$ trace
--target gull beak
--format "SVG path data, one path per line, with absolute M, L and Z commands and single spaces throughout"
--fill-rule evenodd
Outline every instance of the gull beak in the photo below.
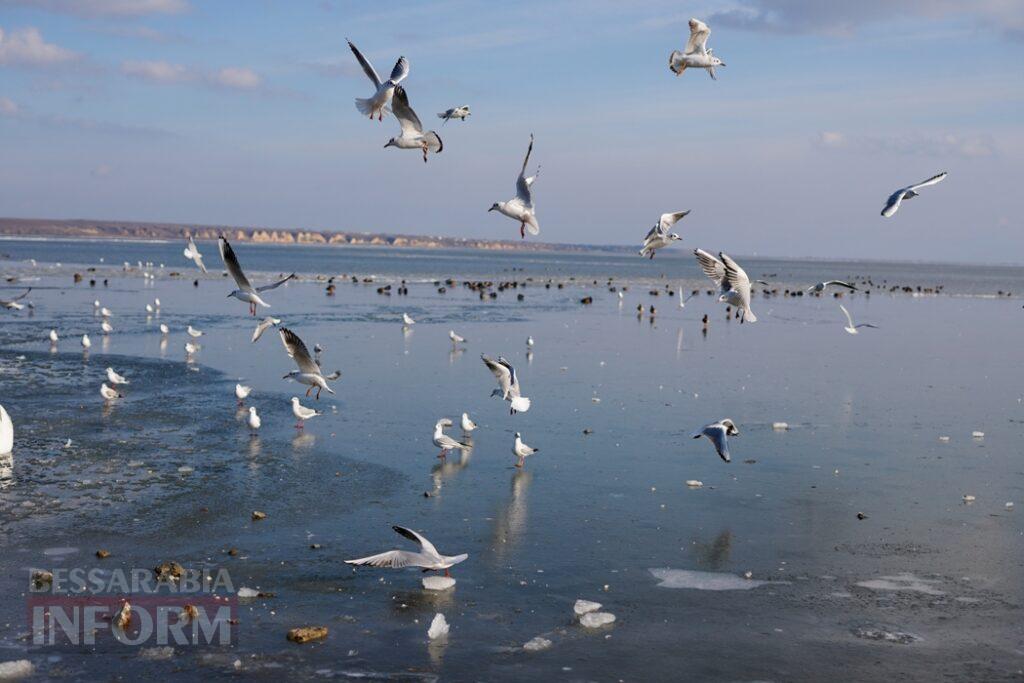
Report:
M 726 67 L 724 66 L 728 66 L 723 62 L 720 62 L 719 66 Z

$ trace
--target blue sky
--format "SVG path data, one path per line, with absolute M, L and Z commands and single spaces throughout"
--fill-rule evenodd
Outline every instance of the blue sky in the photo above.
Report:
M 485 209 L 510 196 L 530 132 L 536 134 L 535 159 L 544 169 L 534 189 L 542 241 L 635 244 L 663 211 L 693 210 L 681 227 L 686 246 L 762 255 L 1024 262 L 1024 192 L 1018 189 L 1024 165 L 1024 3 L 1015 0 L 818 2 L 810 0 L 709 0 L 695 3 L 558 0 L 516 2 L 205 2 L 198 0 L 0 0 L 0 216 L 120 219 L 516 238 L 517 224 Z M 360 118 L 352 102 L 371 90 L 345 43 L 347 36 L 386 74 L 400 53 L 412 63 L 407 85 L 411 105 L 445 139 L 445 151 L 425 166 L 415 152 L 382 148 L 398 128 L 392 117 L 379 124 Z M 685 43 L 691 15 L 711 25 L 710 45 L 727 64 L 716 83 L 697 71 L 675 78 L 667 68 L 667 54 Z M 878 216 L 888 192 L 945 169 L 950 177 L 886 221 Z M 473 107 L 471 119 L 442 126 L 434 114 L 461 103 Z

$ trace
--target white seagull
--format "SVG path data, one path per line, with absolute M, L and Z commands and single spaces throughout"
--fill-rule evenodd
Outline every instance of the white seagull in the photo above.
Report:
M 723 252 L 719 252 L 719 256 L 725 267 L 725 282 L 729 287 L 731 291 L 720 296 L 719 301 L 732 303 L 742 310 L 741 322 L 745 321 L 753 323 L 757 321 L 757 317 L 753 313 L 750 308 L 751 286 L 749 278 L 745 272 L 733 259 Z
M 162 323 L 161 323 L 159 327 L 161 334 L 165 336 L 169 334 L 169 328 L 166 324 Z
M 494 203 L 488 211 L 497 211 L 502 214 L 519 221 L 521 238 L 525 238 L 525 230 L 529 231 L 531 235 L 539 235 L 540 229 L 536 217 L 532 197 L 532 186 L 539 174 L 539 167 L 537 173 L 530 177 L 526 177 L 526 169 L 533 147 L 534 138 L 531 133 L 527 154 L 524 159 L 523 165 L 516 184 L 516 197 L 508 201 Z
M 491 396 L 499 396 L 503 399 L 510 402 L 510 413 L 525 412 L 529 410 L 531 402 L 529 398 L 521 396 L 521 390 L 515 370 L 507 360 L 499 356 L 496 361 L 482 354 L 482 360 L 498 381 L 499 389 L 493 390 Z
M 49 338 L 51 342 L 55 344 L 57 343 L 59 338 L 57 333 L 55 329 L 51 329 L 49 333 Z
M 244 400 L 251 394 L 252 390 L 252 386 L 241 385 L 240 383 L 236 383 L 235 390 L 235 394 L 238 401 L 239 406 L 243 405 Z
M 521 468 L 525 462 L 525 458 L 539 451 L 539 449 L 533 448 L 522 442 L 520 433 L 516 431 L 514 445 L 512 451 L 517 458 L 516 467 Z
M 462 554 L 454 556 L 441 555 L 430 541 L 413 530 L 398 526 L 392 526 L 395 531 L 408 539 L 418 543 L 420 547 L 420 552 L 414 552 L 402 550 L 392 550 L 359 559 L 345 560 L 347 564 L 359 566 L 367 566 L 383 568 L 394 568 L 417 567 L 425 571 L 438 570 L 444 570 L 446 576 L 450 576 L 449 568 L 468 559 L 468 554 Z
M 739 431 L 731 419 L 726 418 L 717 422 L 709 424 L 699 430 L 692 433 L 692 438 L 697 439 L 705 436 L 714 444 L 716 451 L 723 461 L 729 463 L 731 460 L 728 448 L 727 436 L 739 435 Z
M 471 114 L 469 105 L 464 105 L 448 109 L 444 112 L 436 114 L 439 118 L 443 119 L 445 124 L 449 120 L 458 118 L 463 121 Z
M 276 326 L 281 323 L 281 320 L 273 317 L 268 316 L 258 323 L 251 339 L 252 343 L 256 342 L 260 339 L 264 332 L 272 326 Z
M 890 217 L 896 213 L 900 206 L 903 200 L 910 199 L 919 196 L 918 189 L 933 185 L 942 181 L 948 174 L 948 172 L 942 172 L 924 181 L 898 190 L 890 195 L 881 213 L 882 217 Z
M 261 426 L 261 419 L 257 413 L 256 407 L 250 406 L 248 410 L 249 414 L 247 421 L 248 425 L 253 431 L 257 431 Z
M 219 239 L 219 251 L 228 271 L 237 284 L 239 289 L 231 292 L 228 297 L 233 297 L 249 304 L 251 315 L 255 316 L 257 305 L 268 307 L 271 306 L 261 298 L 259 294 L 276 288 L 295 277 L 295 272 L 275 283 L 254 288 L 250 283 L 242 270 L 235 254 L 227 240 L 222 235 Z
M 642 247 L 638 254 L 642 257 L 649 256 L 650 260 L 654 258 L 655 252 L 659 249 L 669 246 L 673 241 L 682 240 L 681 236 L 669 230 L 673 225 L 688 214 L 689 210 L 662 214 L 658 223 L 648 233 L 644 239 Z
M 199 350 L 199 346 L 190 342 L 186 342 L 184 346 L 185 351 L 187 355 L 191 356 Z
M 90 348 L 92 344 L 88 334 L 83 334 L 81 341 L 81 345 L 86 350 Z
M 208 272 L 206 267 L 202 260 L 203 258 L 191 234 L 188 238 L 187 245 L 183 253 L 186 258 L 193 261 L 198 268 L 204 273 Z
M 106 375 L 109 382 L 113 385 L 125 385 L 130 383 L 125 377 L 121 375 L 114 371 L 112 367 L 106 367 Z
M 14 429 L 12 420 L 4 407 L 0 404 L 0 454 L 6 454 L 12 452 L 13 446 Z
M 102 317 L 107 318 L 113 317 L 113 313 L 110 309 L 106 307 L 101 307 L 100 312 Z
M 422 150 L 424 164 L 428 161 L 428 152 L 441 153 L 444 147 L 443 142 L 435 131 L 424 131 L 421 122 L 409 103 L 406 91 L 402 86 L 396 86 L 392 101 L 392 110 L 400 125 L 400 136 L 391 138 L 383 148 L 393 147 L 404 149 Z
M 435 447 L 441 448 L 438 458 L 445 459 L 449 451 L 457 449 L 463 451 L 471 447 L 458 441 L 443 433 L 444 428 L 452 425 L 452 421 L 447 418 L 441 418 L 435 425 L 432 441 Z
M 452 342 L 453 346 L 461 343 L 465 343 L 466 339 L 460 335 L 454 332 L 454 330 L 450 330 L 449 337 Z
M 298 371 L 292 371 L 283 376 L 283 379 L 290 379 L 309 386 L 306 393 L 307 398 L 314 387 L 317 389 L 316 400 L 320 397 L 321 390 L 325 389 L 332 394 L 336 393 L 327 385 L 327 379 L 336 379 L 340 376 L 340 372 L 336 372 L 329 376 L 324 376 L 321 368 L 310 355 L 308 349 L 302 340 L 288 328 L 280 327 L 279 333 L 287 353 L 295 362 L 298 367 Z
M 114 331 L 114 329 L 107 319 L 103 319 L 100 326 L 102 331 L 105 335 L 109 334 Z
M 196 338 L 203 336 L 204 332 L 201 331 L 194 328 L 190 325 L 188 325 L 186 331 L 189 336 Z
M 807 292 L 818 293 L 822 293 L 830 286 L 844 287 L 852 291 L 859 291 L 857 287 L 847 282 L 836 280 L 830 280 L 826 281 L 820 282 L 812 286 L 807 288 Z
M 706 69 L 709 75 L 713 80 L 717 80 L 715 74 L 715 68 L 719 66 L 727 66 L 722 60 L 712 54 L 712 50 L 706 47 L 707 40 L 710 34 L 710 29 L 706 24 L 692 17 L 689 21 L 690 35 L 686 46 L 683 52 L 676 50 L 671 53 L 669 59 L 669 68 L 678 77 L 688 68 L 699 68 Z
M 27 296 L 32 291 L 31 287 L 24 292 L 18 296 L 8 300 L 0 299 L 0 306 L 9 310 L 22 310 L 26 306 L 19 302 Z
M 372 97 L 366 99 L 356 98 L 355 104 L 358 111 L 372 119 L 376 116 L 378 120 L 382 120 L 386 112 L 386 108 L 391 101 L 397 84 L 407 77 L 409 70 L 409 63 L 403 55 L 399 57 L 388 80 L 382 81 L 374 68 L 351 41 L 347 41 L 350 48 L 360 64 L 364 72 L 373 84 L 376 90 Z
M 731 290 L 729 285 L 725 277 L 725 266 L 720 260 L 704 250 L 698 248 L 694 250 L 694 254 L 705 275 L 718 287 L 720 295 L 728 294 Z
M 323 414 L 321 412 L 301 405 L 298 397 L 291 397 L 292 412 L 298 421 L 295 426 L 298 430 L 304 428 L 304 421 Z
M 404 325 L 409 326 L 413 325 L 417 322 L 413 318 L 406 313 L 403 312 L 402 317 Z
M 111 400 L 118 399 L 124 397 L 119 392 L 114 389 L 110 387 L 105 383 L 101 383 L 100 393 L 102 397 L 106 400 Z
M 842 304 L 839 304 L 840 309 L 842 310 L 846 317 L 848 324 L 844 329 L 850 334 L 854 335 L 859 333 L 858 328 L 864 327 L 867 328 L 878 329 L 876 325 L 865 323 L 855 325 L 849 312 Z
M 464 433 L 469 433 L 477 429 L 477 425 L 469 418 L 468 413 L 464 412 L 461 417 L 461 427 Z

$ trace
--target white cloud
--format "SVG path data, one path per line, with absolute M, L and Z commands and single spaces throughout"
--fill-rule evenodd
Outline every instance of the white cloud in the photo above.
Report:
M 860 135 L 849 135 L 834 131 L 824 131 L 817 134 L 813 140 L 818 146 L 835 149 L 843 148 L 867 151 L 873 154 L 884 153 L 915 156 L 973 158 L 990 157 L 996 155 L 996 144 L 990 136 L 973 134 L 961 135 L 949 133 L 899 135 L 888 136 Z
M 6 31 L 0 26 L 0 65 L 36 67 L 47 67 L 77 61 L 80 56 L 74 52 L 45 41 L 37 28 L 28 27 Z
M 845 145 L 846 141 L 846 137 L 843 133 L 834 131 L 823 131 L 818 134 L 817 139 L 819 145 L 831 147 L 837 147 Z
M 239 67 L 225 67 L 209 75 L 208 80 L 212 84 L 234 89 L 250 90 L 255 89 L 260 87 L 262 83 L 261 77 L 251 69 Z
M 126 75 L 158 83 L 178 83 L 192 80 L 193 76 L 187 68 L 183 66 L 162 61 L 127 61 L 121 64 L 121 71 Z
M 124 16 L 128 17 L 158 14 L 176 14 L 189 10 L 188 0 L 0 0 L 0 4 L 16 5 L 60 13 L 84 16 Z
M 263 85 L 262 77 L 251 69 L 243 67 L 226 67 L 207 72 L 182 65 L 161 61 L 127 61 L 122 63 L 121 70 L 125 75 L 158 84 L 176 84 L 194 82 L 213 88 L 248 91 L 255 91 L 261 89 Z

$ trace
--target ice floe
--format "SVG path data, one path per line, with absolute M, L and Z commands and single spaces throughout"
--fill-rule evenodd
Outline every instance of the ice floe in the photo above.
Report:
M 857 586 L 878 591 L 898 591 L 917 592 L 929 595 L 939 596 L 946 594 L 938 589 L 934 585 L 941 583 L 937 580 L 931 580 L 918 577 L 913 574 L 904 572 L 893 576 L 885 576 L 855 583 Z
M 649 570 L 652 575 L 661 582 L 657 586 L 668 588 L 718 591 L 733 590 L 749 590 L 771 582 L 744 578 L 730 573 L 723 573 L 665 568 L 656 568 Z

